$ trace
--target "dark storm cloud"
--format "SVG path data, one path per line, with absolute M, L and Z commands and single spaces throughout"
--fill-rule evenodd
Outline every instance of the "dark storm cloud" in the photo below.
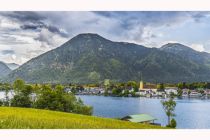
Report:
M 58 28 L 54 26 L 45 26 L 45 28 L 47 28 L 50 32 L 59 34 L 60 35 L 63 37 L 68 37 L 68 33 L 65 33 L 63 32 Z
M 36 24 L 32 23 L 34 24 L 25 24 L 20 26 L 21 29 L 26 30 L 38 30 L 39 31 L 44 28 L 49 30 L 49 31 L 53 33 L 58 34 L 63 37 L 68 37 L 68 34 L 63 32 L 58 28 L 54 26 L 50 25 L 46 25 L 45 23 L 41 22 L 40 22 Z
M 36 22 L 41 20 L 45 20 L 43 19 L 47 18 L 35 12 L 27 11 L 16 11 L 14 12 L 6 12 L 2 13 L 3 16 L 17 20 L 23 22 L 27 21 L 27 22 L 31 21 L 32 22 Z
M 42 15 L 42 12 L 38 12 L 22 11 L 18 11 L 14 12 L 3 12 L 1 15 L 8 18 L 16 21 L 20 23 L 20 28 L 24 30 L 42 30 L 40 29 L 45 28 L 49 30 L 50 32 L 61 35 L 63 37 L 68 37 L 68 34 L 64 32 L 63 32 L 57 27 L 53 25 L 48 24 L 48 17 L 44 15 Z
M 32 25 L 26 24 L 28 25 L 21 25 L 20 28 L 24 30 L 35 30 L 39 29 L 43 27 L 42 25 Z

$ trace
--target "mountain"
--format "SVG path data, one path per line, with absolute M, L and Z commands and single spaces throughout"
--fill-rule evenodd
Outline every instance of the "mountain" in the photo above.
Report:
M 2 78 L 8 75 L 11 71 L 11 70 L 4 62 L 0 62 L 0 78 Z
M 15 63 L 6 63 L 7 66 L 12 70 L 16 69 L 21 65 L 19 65 Z
M 169 43 L 165 45 L 164 45 L 159 49 L 161 50 L 178 55 L 183 58 L 188 60 L 189 61 L 193 61 L 197 63 L 207 65 L 205 66 L 210 66 L 210 54 L 205 52 L 199 52 L 187 46 L 177 43 Z
M 140 80 L 140 72 L 143 76 L 144 81 L 153 82 L 169 82 L 192 81 L 210 81 L 210 67 L 194 60 L 186 59 L 178 53 L 171 53 L 166 45 L 160 49 L 154 48 L 148 48 L 137 44 L 122 42 L 114 42 L 95 34 L 86 33 L 88 34 L 79 34 L 59 47 L 32 59 L 15 70 L 10 73 L 5 80 L 12 81 L 18 77 L 33 83 L 95 83 L 102 82 L 106 79 L 121 82 L 132 80 Z

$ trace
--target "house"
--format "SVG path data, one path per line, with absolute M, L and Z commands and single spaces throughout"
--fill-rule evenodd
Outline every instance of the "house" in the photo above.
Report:
M 150 97 L 154 96 L 155 94 L 156 89 L 141 89 L 143 90 L 139 90 L 139 92 L 136 92 L 136 94 L 141 96 Z
M 157 90 L 156 93 L 157 96 L 160 97 L 166 97 L 166 92 L 163 90 Z
M 206 89 L 205 91 L 204 89 L 204 94 L 209 95 L 210 95 L 210 89 Z
M 142 80 L 140 82 L 139 88 L 139 92 L 136 93 L 142 96 L 148 97 L 152 97 L 156 95 L 155 92 L 156 94 L 157 88 L 156 90 L 156 85 L 152 84 L 145 84 L 145 86 Z
M 167 87 L 166 86 L 165 91 L 167 95 L 171 95 L 172 92 L 175 96 L 176 95 L 178 94 L 178 88 L 176 87 Z
M 182 97 L 188 97 L 190 95 L 188 93 L 191 91 L 188 89 L 182 89 Z
M 157 119 L 150 115 L 146 114 L 137 114 L 135 115 L 131 115 L 123 117 L 121 120 L 130 121 L 130 122 L 139 123 L 154 124 L 154 121 L 157 120 Z
M 66 88 L 63 90 L 67 93 L 71 93 L 71 88 Z
M 189 93 L 189 97 L 201 97 L 203 95 L 195 90 L 191 90 L 190 95 Z

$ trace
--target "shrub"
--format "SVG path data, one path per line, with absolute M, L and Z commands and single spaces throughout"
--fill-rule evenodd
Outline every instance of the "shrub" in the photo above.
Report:
M 176 128 L 176 126 L 177 124 L 175 119 L 174 118 L 171 120 L 170 127 L 172 128 Z
M 25 96 L 22 94 L 18 95 L 20 94 L 16 95 L 14 95 L 14 96 L 11 100 L 11 106 L 16 107 L 31 107 L 32 105 L 32 103 L 29 96 Z
M 64 92 L 64 89 L 60 84 L 53 89 L 49 86 L 43 86 L 39 92 L 42 94 L 37 94 L 37 98 L 34 104 L 34 107 L 37 108 L 42 109 L 55 110 L 59 111 L 76 113 L 80 114 L 91 115 L 92 113 L 92 108 L 88 106 L 85 106 L 81 100 L 76 98 L 75 95 Z

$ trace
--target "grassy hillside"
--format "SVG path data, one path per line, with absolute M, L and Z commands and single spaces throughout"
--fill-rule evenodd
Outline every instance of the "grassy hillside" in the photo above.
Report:
M 96 129 L 149 129 L 155 129 L 162 128 L 162 127 L 150 125 L 133 123 L 129 122 L 112 119 L 89 116 L 75 114 L 67 113 L 53 111 L 34 109 L 22 108 L 4 107 L 0 107 L 0 128 L 3 129 L 63 129 L 67 128 L 72 129 L 89 129 L 87 128 Z

